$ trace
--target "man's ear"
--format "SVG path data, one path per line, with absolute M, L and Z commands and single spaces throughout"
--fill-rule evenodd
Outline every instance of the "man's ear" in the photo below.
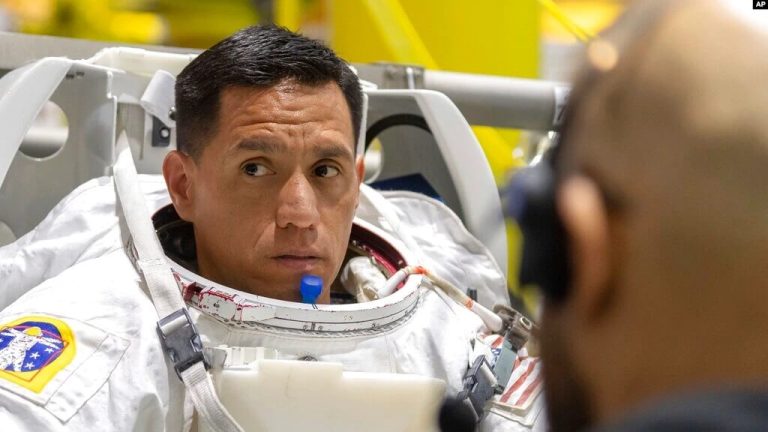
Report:
M 355 168 L 358 179 L 358 183 L 359 185 L 362 181 L 364 177 L 365 169 L 364 161 L 364 157 L 363 155 L 359 155 L 356 159 L 355 164 Z
M 364 163 L 364 159 L 363 155 L 359 155 L 356 159 L 355 164 L 355 169 L 357 176 L 357 180 L 358 180 L 357 184 L 358 188 L 357 191 L 357 195 L 355 199 L 355 210 L 357 210 L 359 203 L 359 194 L 360 196 L 359 188 L 361 184 L 364 177 L 365 169 Z
M 571 283 L 568 300 L 574 311 L 587 320 L 598 317 L 611 294 L 613 287 L 610 283 L 611 259 L 615 259 L 611 250 L 609 222 L 602 196 L 598 187 L 591 179 L 578 175 L 567 179 L 557 190 L 557 206 L 568 240 L 571 270 Z
M 194 160 L 189 156 L 176 150 L 168 152 L 163 163 L 162 170 L 169 193 L 174 206 L 177 212 L 182 219 L 190 222 L 194 222 L 194 179 L 196 172 L 196 166 Z

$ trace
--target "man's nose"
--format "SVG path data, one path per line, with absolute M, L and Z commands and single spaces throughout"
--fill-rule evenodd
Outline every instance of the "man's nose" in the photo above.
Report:
M 316 226 L 319 220 L 319 216 L 314 188 L 307 177 L 301 173 L 296 173 L 287 181 L 281 190 L 278 199 L 276 221 L 277 225 L 281 228 L 287 228 L 291 225 L 298 228 L 312 228 Z

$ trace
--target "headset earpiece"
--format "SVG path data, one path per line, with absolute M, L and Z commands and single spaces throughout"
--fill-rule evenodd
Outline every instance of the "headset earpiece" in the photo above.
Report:
M 524 168 L 514 176 L 505 193 L 505 209 L 508 216 L 516 220 L 523 234 L 523 246 L 519 277 L 520 286 L 537 285 L 548 300 L 556 302 L 564 300 L 567 296 L 570 280 L 570 273 L 565 232 L 556 207 L 556 177 L 550 160 L 546 159 L 541 163 L 532 167 Z

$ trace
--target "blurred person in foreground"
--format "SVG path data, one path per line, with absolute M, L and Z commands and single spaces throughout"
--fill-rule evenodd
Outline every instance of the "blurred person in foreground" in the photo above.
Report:
M 527 248 L 523 271 L 544 290 L 541 339 L 548 408 L 553 430 L 647 431 L 692 430 L 768 430 L 768 130 L 768 86 L 763 81 L 768 74 L 768 34 L 757 20 L 768 18 L 744 3 L 742 12 L 724 1 L 637 1 L 607 34 L 591 42 L 587 49 L 588 66 L 576 82 L 561 139 L 549 162 L 532 170 L 549 170 L 552 223 L 549 232 L 541 227 L 548 222 L 521 221 Z M 540 252 L 548 240 L 551 249 Z

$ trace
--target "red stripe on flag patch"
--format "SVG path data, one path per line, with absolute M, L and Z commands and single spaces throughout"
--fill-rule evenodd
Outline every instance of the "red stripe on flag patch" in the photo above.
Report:
M 500 399 L 500 401 L 506 403 L 512 394 L 522 386 L 525 381 L 531 373 L 535 369 L 536 363 L 535 359 L 525 359 L 520 365 L 522 368 L 527 362 L 527 366 L 523 374 L 518 377 L 514 382 L 503 394 Z
M 514 405 L 519 406 L 523 406 L 527 402 L 530 397 L 540 386 L 542 381 L 541 376 L 537 376 L 536 378 L 523 393 Z

